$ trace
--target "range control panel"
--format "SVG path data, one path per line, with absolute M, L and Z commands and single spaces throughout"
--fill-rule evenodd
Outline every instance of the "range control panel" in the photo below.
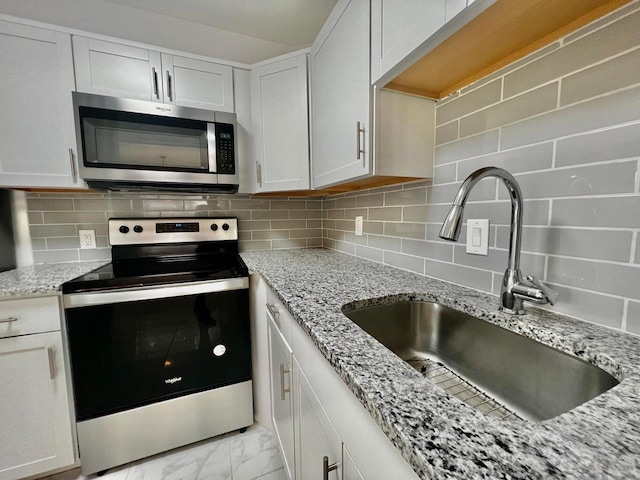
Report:
M 155 244 L 170 243 L 238 240 L 238 222 L 236 217 L 208 217 L 206 218 L 117 218 L 109 219 L 109 241 L 111 246 L 118 245 Z

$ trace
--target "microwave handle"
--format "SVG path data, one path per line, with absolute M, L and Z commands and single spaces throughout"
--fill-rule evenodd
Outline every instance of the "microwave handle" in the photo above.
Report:
M 214 123 L 207 123 L 207 135 L 208 153 L 209 173 L 217 173 L 217 164 L 216 160 L 217 156 L 216 153 L 216 131 Z

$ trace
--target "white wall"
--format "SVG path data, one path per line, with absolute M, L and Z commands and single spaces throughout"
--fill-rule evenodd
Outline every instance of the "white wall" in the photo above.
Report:
M 170 17 L 102 0 L 0 0 L 0 14 L 9 15 L 118 38 L 235 62 L 250 64 L 290 52 L 297 48 L 262 40 L 221 29 Z

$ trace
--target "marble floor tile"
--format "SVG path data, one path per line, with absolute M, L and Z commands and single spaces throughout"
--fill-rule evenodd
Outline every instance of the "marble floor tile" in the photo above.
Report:
M 47 477 L 41 480 L 259 480 L 286 480 L 275 435 L 259 424 L 255 424 L 244 433 L 234 432 L 173 450 L 108 470 L 105 475 L 99 477 L 95 475 L 83 476 L 78 468 Z

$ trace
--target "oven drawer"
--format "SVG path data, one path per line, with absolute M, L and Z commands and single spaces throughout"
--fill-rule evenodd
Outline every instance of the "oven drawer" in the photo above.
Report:
M 54 296 L 0 301 L 0 338 L 10 337 L 44 332 L 61 330 L 61 323 L 58 297 Z

